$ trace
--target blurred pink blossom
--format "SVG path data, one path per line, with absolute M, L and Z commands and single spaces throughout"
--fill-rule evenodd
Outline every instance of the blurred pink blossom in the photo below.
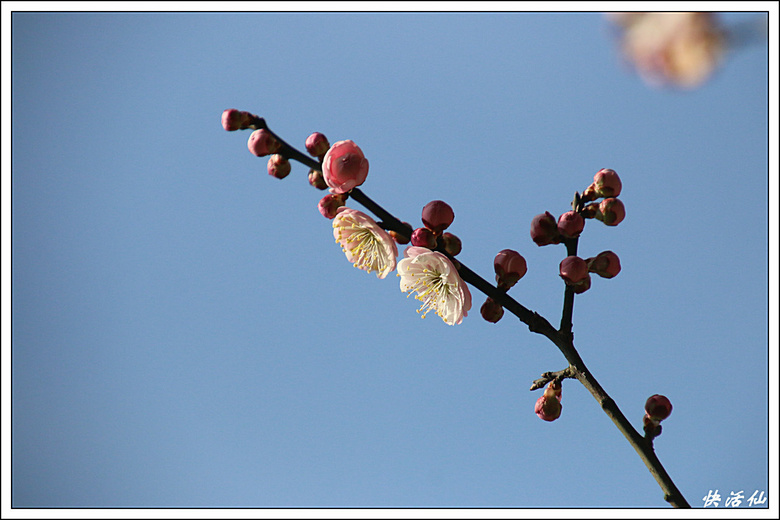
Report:
M 704 12 L 628 12 L 606 14 L 608 20 L 620 27 L 620 47 L 624 56 L 635 68 L 644 81 L 651 86 L 674 86 L 689 89 L 696 88 L 709 79 L 721 61 L 725 50 L 725 33 L 718 23 L 714 13 Z

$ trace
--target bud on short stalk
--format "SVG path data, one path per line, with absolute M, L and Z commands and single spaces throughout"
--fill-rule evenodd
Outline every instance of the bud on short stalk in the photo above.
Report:
M 620 272 L 621 266 L 618 256 L 613 251 L 605 251 L 600 253 L 595 257 L 586 259 L 589 272 L 594 273 L 604 278 L 612 278 Z
M 425 205 L 422 211 L 422 221 L 426 228 L 437 234 L 441 233 L 450 226 L 454 219 L 454 212 L 448 204 L 440 200 L 434 200 Z
M 289 175 L 291 171 L 291 165 L 288 159 L 283 156 L 278 154 L 274 154 L 269 159 L 267 166 L 268 174 L 278 179 L 282 179 Z
M 330 145 L 325 135 L 316 131 L 306 139 L 305 145 L 309 154 L 320 159 L 322 159 L 329 149 Z
M 497 323 L 502 317 L 504 313 L 503 307 L 497 302 L 491 298 L 488 297 L 485 302 L 482 306 L 480 310 L 482 317 L 487 321 L 493 323 Z
M 436 246 L 437 240 L 435 235 L 430 229 L 426 228 L 418 228 L 413 231 L 411 238 L 411 242 L 413 246 L 424 247 L 430 249 L 434 249 Z
M 494 268 L 496 275 L 496 282 L 500 288 L 507 290 L 516 284 L 527 272 L 527 264 L 525 258 L 516 251 L 510 249 L 506 249 L 499 252 L 494 259 Z
M 324 190 L 328 188 L 327 184 L 324 179 L 323 173 L 319 170 L 311 169 L 308 175 L 308 180 L 311 185 L 316 188 L 320 190 Z
M 346 201 L 346 196 L 342 194 L 328 194 L 323 197 L 318 204 L 318 208 L 320 212 L 325 218 L 332 219 L 336 216 L 339 208 L 344 206 Z
M 264 129 L 257 129 L 250 136 L 247 143 L 249 151 L 253 154 L 259 157 L 274 154 L 281 148 L 281 143 L 273 137 L 273 135 L 268 131 Z
M 549 422 L 556 420 L 560 415 L 562 410 L 561 397 L 562 388 L 560 382 L 551 381 L 545 389 L 544 393 L 537 401 L 535 407 L 535 413 L 542 419 Z
M 599 204 L 596 218 L 600 220 L 605 224 L 609 226 L 615 226 L 622 222 L 625 217 L 625 208 L 622 202 L 616 198 L 606 198 Z
M 533 241 L 539 246 L 543 246 L 551 244 L 560 244 L 561 238 L 556 219 L 551 213 L 546 212 L 537 216 L 532 220 L 530 233 Z
M 557 225 L 558 230 L 561 235 L 566 238 L 575 238 L 579 237 L 584 227 L 585 222 L 582 216 L 578 213 L 574 211 L 568 211 L 559 217 Z
M 606 198 L 619 196 L 622 190 L 622 183 L 617 173 L 611 169 L 605 168 L 598 171 L 594 176 L 594 181 L 583 193 L 582 200 L 586 202 L 595 200 L 598 198 Z

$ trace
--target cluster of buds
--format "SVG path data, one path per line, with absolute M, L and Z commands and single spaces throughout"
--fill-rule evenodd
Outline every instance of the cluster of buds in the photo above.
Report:
M 319 132 L 314 132 L 305 140 L 305 146 L 309 154 L 317 158 L 321 163 L 325 155 L 330 148 L 330 145 L 326 136 Z M 320 190 L 324 190 L 328 188 L 321 170 L 312 168 L 309 172 L 308 178 L 309 184 Z
M 453 234 L 445 231 L 454 221 L 454 211 L 445 201 L 435 200 L 430 202 L 423 207 L 421 218 L 424 227 L 414 229 L 410 237 L 405 237 L 397 233 L 390 233 L 400 243 L 411 241 L 412 246 L 423 247 L 433 250 L 439 247 L 454 257 L 462 251 L 462 244 L 459 238 Z
M 662 430 L 660 423 L 670 415 L 672 411 L 672 405 L 668 398 L 662 395 L 656 394 L 647 399 L 645 406 L 645 415 L 643 419 L 644 429 L 646 438 L 651 439 L 661 434 Z
M 223 128 L 227 131 L 235 131 L 239 130 L 252 129 L 256 128 L 256 124 L 259 119 L 258 116 L 246 111 L 240 111 L 236 109 L 227 109 L 223 111 L 221 119 Z
M 494 268 L 496 275 L 496 280 L 498 289 L 506 292 L 518 282 L 527 272 L 527 263 L 524 257 L 516 251 L 509 249 L 504 249 L 497 254 L 494 260 Z M 504 313 L 503 307 L 496 301 L 492 298 L 488 297 L 481 308 L 481 315 L 487 322 L 496 323 L 501 319 Z
M 549 422 L 556 420 L 560 416 L 562 409 L 561 399 L 562 389 L 561 381 L 552 380 L 547 386 L 542 396 L 536 402 L 534 410 L 538 417 Z
M 585 190 L 580 198 L 580 202 L 584 203 L 603 199 L 600 203 L 592 203 L 587 205 L 582 209 L 581 213 L 584 218 L 595 218 L 610 226 L 617 226 L 625 217 L 625 208 L 621 200 L 617 198 L 620 194 L 622 189 L 622 183 L 617 173 L 611 169 L 605 168 L 600 170 L 595 174 L 593 183 Z

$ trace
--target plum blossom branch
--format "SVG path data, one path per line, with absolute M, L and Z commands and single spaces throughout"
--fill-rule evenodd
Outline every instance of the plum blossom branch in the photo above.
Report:
M 560 263 L 561 276 L 566 284 L 560 327 L 556 329 L 540 314 L 527 308 L 508 295 L 507 291 L 526 271 L 522 260 L 522 273 L 511 275 L 496 263 L 497 285 L 490 283 L 461 262 L 437 239 L 452 220 L 451 209 L 442 203 L 450 215 L 444 217 L 444 223 L 426 222 L 426 209 L 422 213 L 427 227 L 414 230 L 371 199 L 349 179 L 359 178 L 358 185 L 364 181 L 368 166 L 359 148 L 350 141 L 339 141 L 316 161 L 291 146 L 270 130 L 263 118 L 231 109 L 223 112 L 223 125 L 227 130 L 248 129 L 268 133 L 253 140 L 250 136 L 250 150 L 257 155 L 277 154 L 300 162 L 312 170 L 321 171 L 332 194 L 326 197 L 337 197 L 337 204 L 351 197 L 380 219 L 377 224 L 363 214 L 346 208 L 332 208 L 323 214 L 334 219 L 334 234 L 356 266 L 384 277 L 390 268 L 388 263 L 395 246 L 389 247 L 390 238 L 379 233 L 384 229 L 412 239 L 412 245 L 398 265 L 402 291 L 416 291 L 424 304 L 420 311 L 434 310 L 449 324 L 459 323 L 471 305 L 471 296 L 465 286 L 461 288 L 450 271 L 454 266 L 460 279 L 482 292 L 502 308 L 513 314 L 533 332 L 547 337 L 565 357 L 570 366 L 556 372 L 546 372 L 532 384 L 531 391 L 550 383 L 544 395 L 537 403 L 537 415 L 546 420 L 555 420 L 560 413 L 561 381 L 567 378 L 577 379 L 591 394 L 638 454 L 663 491 L 665 500 L 675 507 L 690 507 L 654 453 L 652 439 L 661 432 L 660 423 L 671 411 L 671 406 L 657 400 L 646 404 L 645 436 L 640 435 L 587 368 L 574 345 L 572 331 L 572 320 L 575 295 L 590 288 L 590 271 L 608 279 L 618 273 L 620 267 L 615 254 L 608 251 L 586 261 L 577 256 L 578 242 L 585 218 L 596 218 L 608 225 L 615 225 L 623 219 L 625 211 L 619 199 L 620 182 L 614 171 L 605 169 L 598 172 L 592 185 L 580 195 L 576 194 L 571 211 L 561 216 L 557 224 L 549 213 L 537 216 L 532 224 L 532 239 L 539 245 L 564 243 L 568 257 Z M 360 238 L 353 240 L 342 230 L 338 215 L 351 216 L 351 233 L 359 225 Z M 362 260 L 361 247 L 386 250 L 388 260 L 373 254 L 369 264 Z M 505 250 L 505 260 L 521 257 L 515 251 Z M 418 231 L 417 241 L 429 242 L 425 248 L 414 242 Z M 598 198 L 605 198 L 600 204 L 586 204 Z M 340 146 L 343 150 L 330 156 Z

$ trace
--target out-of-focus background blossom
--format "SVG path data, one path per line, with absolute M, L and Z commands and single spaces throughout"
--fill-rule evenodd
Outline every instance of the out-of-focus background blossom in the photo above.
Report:
M 728 51 L 752 40 L 765 40 L 766 32 L 759 23 L 746 26 L 726 27 L 716 13 L 704 12 L 615 12 L 604 15 L 617 30 L 618 45 L 623 56 L 647 84 L 654 87 L 675 87 L 685 89 L 694 89 L 706 82 L 722 64 Z

